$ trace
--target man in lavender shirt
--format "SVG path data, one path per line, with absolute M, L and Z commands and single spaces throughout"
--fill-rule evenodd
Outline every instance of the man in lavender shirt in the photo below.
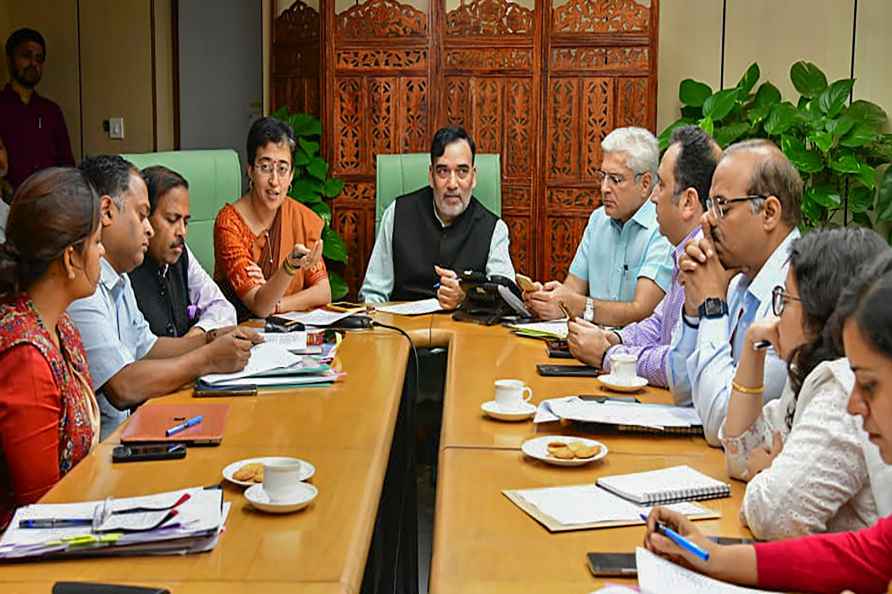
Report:
M 219 329 L 233 326 L 237 323 L 235 309 L 185 244 L 190 212 L 188 182 L 178 173 L 162 166 L 151 166 L 140 172 L 147 187 L 150 206 L 149 220 L 154 230 L 146 256 L 141 264 L 129 274 L 139 308 L 155 335 L 177 337 L 219 333 Z
M 570 321 L 568 341 L 571 353 L 580 361 L 610 371 L 610 356 L 616 353 L 629 353 L 638 356 L 637 373 L 652 385 L 667 387 L 667 360 L 673 330 L 679 320 L 685 297 L 684 288 L 679 284 L 678 259 L 688 241 L 700 233 L 700 223 L 716 165 L 721 154 L 719 145 L 698 126 L 685 126 L 675 130 L 660 163 L 657 180 L 650 198 L 655 205 L 660 232 L 675 246 L 672 282 L 669 290 L 650 316 L 621 330 L 611 331 L 577 318 Z

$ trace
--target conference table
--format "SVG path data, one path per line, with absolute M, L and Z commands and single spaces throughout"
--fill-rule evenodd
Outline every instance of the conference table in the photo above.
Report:
M 411 348 L 405 335 L 383 327 L 349 332 L 339 347 L 334 365 L 347 375 L 333 386 L 262 392 L 256 396 L 211 399 L 229 406 L 225 436 L 220 446 L 189 448 L 186 459 L 112 465 L 110 453 L 119 440 L 123 425 L 65 477 L 41 501 L 65 502 L 137 495 L 221 483 L 221 470 L 232 461 L 263 455 L 295 456 L 313 463 L 319 495 L 308 509 L 291 515 L 270 515 L 255 511 L 242 495 L 242 487 L 224 482 L 224 499 L 233 505 L 218 546 L 209 553 L 179 556 L 78 559 L 0 565 L 0 592 L 49 593 L 54 582 L 66 580 L 150 585 L 168 588 L 176 594 L 283 592 L 358 594 L 380 499 Z M 493 398 L 493 381 L 504 378 L 520 378 L 533 389 L 532 402 L 563 395 L 603 392 L 595 378 L 538 377 L 535 364 L 549 362 L 543 342 L 514 335 L 505 327 L 455 322 L 445 313 L 411 317 L 374 313 L 376 321 L 402 329 L 417 348 L 446 347 L 448 355 L 439 456 L 430 593 L 590 592 L 602 584 L 585 567 L 586 552 L 632 552 L 645 535 L 643 526 L 551 533 L 512 503 L 501 490 L 591 483 L 601 476 L 686 464 L 716 478 L 727 480 L 722 451 L 708 447 L 701 437 L 622 433 L 593 436 L 610 448 L 604 460 L 575 468 L 554 467 L 526 457 L 519 451 L 525 439 L 548 434 L 578 434 L 572 425 L 497 422 L 483 416 L 479 405 Z M 732 497 L 703 503 L 722 517 L 697 523 L 708 534 L 749 537 L 737 516 L 744 485 L 732 480 Z M 645 402 L 672 402 L 667 391 L 648 387 L 637 396 Z M 190 388 L 145 404 L 193 402 Z

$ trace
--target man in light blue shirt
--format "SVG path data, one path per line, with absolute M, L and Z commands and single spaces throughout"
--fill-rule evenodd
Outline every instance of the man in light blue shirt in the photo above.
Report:
M 790 243 L 798 237 L 802 183 L 798 173 L 786 157 L 772 142 L 750 139 L 727 148 L 715 171 L 703 223 L 704 236 L 701 240 L 689 242 L 679 264 L 685 289 L 685 302 L 682 322 L 676 328 L 669 357 L 669 383 L 677 404 L 693 403 L 703 423 L 706 439 L 713 446 L 719 446 L 718 432 L 726 414 L 737 366 L 748 327 L 755 321 L 770 315 L 772 288 L 783 285 L 787 271 Z M 742 386 L 746 392 L 766 400 L 779 397 L 787 378 L 786 364 L 771 350 L 766 359 L 763 386 Z
M 175 338 L 154 336 L 139 309 L 127 273 L 141 264 L 153 231 L 148 219 L 149 207 L 147 189 L 138 169 L 120 157 L 102 155 L 85 159 L 80 167 L 101 196 L 102 240 L 107 253 L 101 261 L 101 273 L 95 294 L 72 303 L 68 310 L 82 337 L 101 414 L 101 439 L 105 439 L 126 417 L 131 409 L 151 398 L 167 394 L 206 373 L 240 371 L 248 360 L 252 343 L 260 340 L 254 332 L 241 330 L 190 337 Z
M 600 169 L 602 206 L 591 214 L 565 282 L 551 281 L 524 295 L 528 307 L 542 319 L 562 318 L 561 303 L 573 315 L 602 325 L 621 326 L 638 321 L 650 315 L 667 291 L 671 283 L 673 264 L 671 243 L 660 233 L 654 204 L 648 200 L 656 180 L 659 157 L 658 143 L 653 134 L 643 128 L 618 128 L 605 137 L 600 146 L 604 154 Z

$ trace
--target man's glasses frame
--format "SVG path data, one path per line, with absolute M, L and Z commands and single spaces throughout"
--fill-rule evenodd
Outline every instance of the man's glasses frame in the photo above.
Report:
M 706 210 L 712 212 L 717 219 L 723 219 L 727 213 L 726 207 L 731 204 L 739 202 L 758 200 L 766 200 L 769 196 L 762 194 L 756 194 L 738 197 L 726 198 L 719 196 L 714 198 L 710 197 L 706 197 Z

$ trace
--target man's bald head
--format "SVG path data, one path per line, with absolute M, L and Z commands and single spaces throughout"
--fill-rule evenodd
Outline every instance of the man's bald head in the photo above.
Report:
M 750 180 L 747 193 L 753 195 L 775 196 L 782 205 L 781 222 L 791 229 L 799 224 L 801 217 L 801 204 L 803 189 L 803 182 L 798 172 L 786 156 L 773 142 L 763 139 L 750 139 L 733 144 L 724 151 L 720 163 L 733 159 L 735 166 L 751 167 Z

